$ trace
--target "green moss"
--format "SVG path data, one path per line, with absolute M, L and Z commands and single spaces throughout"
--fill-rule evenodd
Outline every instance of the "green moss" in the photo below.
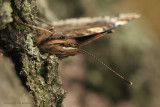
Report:
M 25 0 L 22 4 L 23 9 L 22 7 L 23 11 L 23 16 L 26 17 L 30 15 L 31 15 L 31 8 L 29 7 L 31 7 L 27 0 Z
M 47 106 L 51 101 L 53 106 L 55 104 L 61 106 L 63 98 L 64 98 L 64 91 L 60 88 L 61 86 L 59 82 L 59 75 L 57 69 L 57 63 L 54 61 L 58 61 L 57 60 L 54 55 L 46 55 L 46 57 L 44 60 L 44 56 L 43 54 L 43 58 L 40 59 L 40 56 L 41 57 L 38 49 L 33 43 L 32 37 L 32 33 L 28 33 L 26 37 L 25 45 L 26 53 L 25 57 L 23 59 L 23 71 L 26 73 L 27 77 L 27 84 L 30 88 L 31 92 L 35 97 L 37 102 L 36 101 L 36 106 L 40 106 L 44 105 Z M 30 60 L 29 58 L 31 55 L 34 59 L 35 60 Z M 45 78 L 42 76 L 46 76 Z M 32 67 L 32 72 L 31 70 Z
M 13 21 L 12 17 L 12 13 L 13 11 L 10 5 L 10 2 L 4 2 L 3 5 L 2 9 L 3 13 L 3 21 L 7 23 L 12 22 Z
M 33 11 L 30 4 L 27 0 L 15 0 L 15 4 L 17 9 L 20 11 L 21 11 L 22 16 L 27 22 L 31 22 L 33 21 L 29 19 L 33 19 L 35 17 L 31 14 L 34 13 L 34 9 Z
M 15 23 L 16 30 L 17 29 L 22 30 L 26 30 L 26 26 L 23 25 L 19 23 Z
M 30 60 L 31 63 L 35 66 L 36 70 L 40 71 L 41 65 L 41 64 L 39 56 L 40 55 L 39 50 L 36 46 L 34 46 L 32 38 L 32 34 L 30 32 L 28 35 L 27 33 L 25 44 L 25 48 L 27 53 L 29 57 L 33 57 L 31 58 L 35 60 Z
M 23 11 L 28 12 L 26 13 L 31 13 L 31 9 L 30 6 L 31 8 L 30 4 L 26 1 L 28 0 L 25 0 L 22 5 L 23 9 Z
M 1 0 L 0 11 L 1 9 L 0 14 L 0 30 L 5 28 L 5 25 L 13 21 L 12 16 L 12 11 L 13 11 L 11 7 L 10 2 L 2 2 Z
M 23 59 L 23 71 L 25 74 L 27 78 L 27 87 L 28 85 L 31 91 L 29 92 L 32 94 L 33 94 L 36 100 L 36 106 L 40 107 L 44 105 L 45 106 L 52 105 L 56 107 L 61 107 L 62 105 L 62 101 L 64 97 L 65 93 L 63 89 L 61 89 L 61 83 L 57 69 L 58 65 L 57 60 L 54 55 L 40 55 L 38 48 L 33 44 L 32 35 L 32 33 L 29 33 L 26 35 L 25 48 L 26 53 Z M 33 60 L 29 59 L 30 56 L 33 56 Z M 45 75 L 45 79 L 44 77 Z M 42 56 L 44 57 L 41 57 Z
M 14 0 L 14 2 L 16 6 L 17 9 L 21 10 L 22 6 L 21 7 L 22 1 L 23 0 Z

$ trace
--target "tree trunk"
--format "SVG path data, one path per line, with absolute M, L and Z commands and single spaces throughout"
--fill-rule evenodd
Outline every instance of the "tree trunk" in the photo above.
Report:
M 58 71 L 58 67 L 57 58 L 53 55 L 44 54 L 40 54 L 39 50 L 35 44 L 35 38 L 38 34 L 39 33 L 35 30 L 20 23 L 20 22 L 24 22 L 33 25 L 35 24 L 34 19 L 36 16 L 37 10 L 36 3 L 35 5 L 36 0 L 0 0 L 0 48 L 4 55 L 10 58 L 14 64 L 17 75 L 19 76 L 23 84 L 23 85 L 33 97 L 34 99 L 35 106 L 44 106 L 61 107 L 62 105 L 62 101 L 64 97 L 65 93 L 63 89 L 62 88 L 62 84 L 59 75 Z

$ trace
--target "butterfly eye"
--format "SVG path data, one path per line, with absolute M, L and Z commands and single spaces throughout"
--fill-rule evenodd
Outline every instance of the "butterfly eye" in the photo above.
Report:
M 70 47 L 75 45 L 76 43 L 76 41 L 72 39 L 68 39 L 70 40 L 66 40 L 65 45 L 65 46 Z

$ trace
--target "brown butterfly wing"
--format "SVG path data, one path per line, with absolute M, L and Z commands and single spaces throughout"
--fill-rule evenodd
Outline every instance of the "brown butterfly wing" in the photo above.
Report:
M 141 15 L 134 13 L 131 13 L 127 14 L 120 14 L 119 16 L 115 17 L 106 16 L 102 17 L 89 18 L 89 17 L 70 19 L 54 22 L 53 25 L 55 28 L 55 33 L 59 33 L 59 35 L 62 35 L 68 37 L 79 37 L 97 34 L 98 33 L 109 32 L 110 30 L 122 25 L 126 24 L 131 20 L 138 18 Z
M 125 24 L 129 21 L 138 17 L 138 15 L 136 14 L 129 14 L 127 15 L 122 15 L 118 17 L 106 17 L 90 18 L 92 19 L 87 21 L 89 22 L 79 23 L 81 22 L 80 20 L 82 19 L 75 19 L 73 22 L 65 23 L 65 21 L 63 21 L 58 24 L 53 24 L 54 27 L 52 36 L 50 33 L 43 31 L 41 31 L 41 35 L 37 37 L 37 43 L 41 51 L 55 54 L 60 57 L 69 56 L 73 55 L 79 52 L 79 47 L 83 46 L 96 39 L 102 36 L 103 33 L 110 33 L 114 30 L 113 29 L 117 27 Z M 51 51 L 52 49 L 52 53 Z
M 91 23 L 93 24 L 88 23 L 88 24 L 76 26 L 72 25 L 59 26 L 55 26 L 54 32 L 55 30 L 55 35 L 60 36 L 64 36 L 68 38 L 73 38 L 85 36 L 91 35 L 95 35 L 100 33 L 107 32 L 111 31 L 114 27 L 115 26 L 111 24 L 101 23 Z

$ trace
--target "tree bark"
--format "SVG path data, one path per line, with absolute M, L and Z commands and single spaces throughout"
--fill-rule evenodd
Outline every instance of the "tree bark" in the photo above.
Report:
M 39 50 L 35 44 L 35 39 L 38 34 L 39 33 L 35 30 L 20 23 L 20 22 L 24 22 L 33 25 L 35 24 L 34 18 L 36 17 L 37 10 L 36 3 L 35 5 L 36 0 L 1 0 L 0 3 L 0 48 L 4 55 L 10 58 L 14 64 L 17 75 L 19 76 L 23 84 L 23 85 L 33 97 L 34 99 L 35 106 L 44 106 L 61 107 L 63 98 L 64 98 L 65 92 L 62 88 L 62 84 L 59 76 L 57 59 L 54 55 L 43 54 L 43 56 L 39 51 Z

